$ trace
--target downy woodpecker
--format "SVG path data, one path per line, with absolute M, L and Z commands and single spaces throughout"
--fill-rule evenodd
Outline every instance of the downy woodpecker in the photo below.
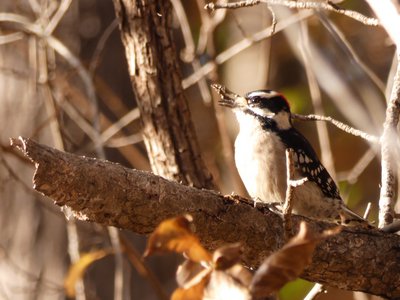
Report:
M 240 130 L 235 142 L 235 163 L 241 178 L 250 196 L 262 202 L 284 204 L 287 186 L 286 157 L 285 153 L 286 149 L 293 149 L 293 156 L 295 171 L 295 179 L 307 178 L 306 182 L 294 189 L 293 213 L 315 219 L 340 222 L 345 223 L 366 221 L 346 207 L 340 195 L 338 188 L 328 172 L 321 163 L 312 147 L 306 138 L 293 127 L 289 103 L 282 94 L 271 90 L 260 90 L 249 92 L 243 97 L 232 92 L 215 83 L 213 86 L 221 96 L 220 105 L 233 109 L 239 124 Z

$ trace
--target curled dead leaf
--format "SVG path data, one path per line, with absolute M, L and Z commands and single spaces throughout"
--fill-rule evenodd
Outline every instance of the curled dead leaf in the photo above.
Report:
M 340 229 L 337 229 L 326 231 L 321 234 L 315 234 L 308 228 L 305 222 L 300 223 L 300 229 L 298 234 L 279 250 L 266 259 L 254 275 L 250 288 L 252 295 L 256 298 L 265 297 L 278 290 L 288 282 L 293 280 L 299 276 L 307 265 L 311 262 L 313 252 L 318 242 L 319 242 L 323 239 L 340 232 Z
M 178 253 L 183 254 L 189 259 L 195 262 L 204 262 L 209 263 L 211 260 L 211 255 L 208 251 L 204 249 L 199 240 L 192 232 L 190 229 L 191 216 L 181 216 L 175 218 L 167 219 L 160 224 L 151 235 L 148 241 L 144 256 L 148 256 L 155 253 L 175 252 Z

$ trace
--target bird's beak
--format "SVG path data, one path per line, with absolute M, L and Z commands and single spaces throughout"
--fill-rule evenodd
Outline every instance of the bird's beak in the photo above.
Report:
M 219 94 L 221 98 L 218 103 L 222 106 L 226 106 L 226 107 L 243 109 L 247 108 L 247 99 L 231 91 L 225 87 L 219 84 L 211 84 L 211 87 L 215 89 L 218 94 Z

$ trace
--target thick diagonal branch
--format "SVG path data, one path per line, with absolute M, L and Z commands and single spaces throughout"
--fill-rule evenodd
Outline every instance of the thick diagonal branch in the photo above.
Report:
M 268 255 L 282 245 L 284 236 L 282 219 L 267 209 L 253 206 L 252 201 L 239 197 L 224 196 L 212 191 L 196 189 L 173 182 L 147 172 L 132 170 L 107 161 L 73 155 L 59 151 L 24 138 L 12 139 L 12 145 L 20 150 L 35 163 L 36 169 L 33 182 L 36 190 L 53 199 L 57 205 L 71 207 L 78 217 L 97 223 L 125 228 L 138 233 L 150 233 L 162 219 L 187 213 L 193 214 L 196 232 L 206 247 L 212 249 L 227 243 L 240 241 L 244 247 L 243 261 L 248 265 L 255 267 Z M 399 254 L 400 236 L 384 233 L 377 230 L 357 228 L 345 228 L 340 234 L 321 243 L 314 254 L 313 262 L 301 276 L 305 279 L 348 290 L 357 290 L 390 298 L 400 298 L 400 265 Z M 314 230 L 320 230 L 333 225 L 308 221 Z M 292 219 L 295 226 L 302 218 L 294 215 Z

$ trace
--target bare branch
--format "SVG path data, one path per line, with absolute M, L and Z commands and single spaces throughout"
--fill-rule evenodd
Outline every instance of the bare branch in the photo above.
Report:
M 372 205 L 371 202 L 368 202 L 367 206 L 364 213 L 363 218 L 366 219 L 368 218 Z
M 86 220 L 128 229 L 138 233 L 150 233 L 162 219 L 187 213 L 193 214 L 196 233 L 207 248 L 214 249 L 222 244 L 240 240 L 244 247 L 243 261 L 249 266 L 256 267 L 284 241 L 282 218 L 261 205 L 254 208 L 252 201 L 240 197 L 224 196 L 212 191 L 198 189 L 173 182 L 147 172 L 125 168 L 120 165 L 102 160 L 68 154 L 36 143 L 28 139 L 20 138 L 12 140 L 12 145 L 19 149 L 35 163 L 34 188 L 55 201 L 57 205 L 71 207 L 76 216 Z M 370 229 L 355 227 L 345 227 L 341 233 L 321 243 L 316 249 L 312 263 L 302 274 L 302 278 L 342 289 L 357 290 L 389 298 L 400 298 L 400 279 L 398 254 L 399 236 L 380 232 L 376 229 Z M 317 231 L 336 225 L 308 220 L 311 227 Z M 297 227 L 303 217 L 292 215 L 293 225 Z
M 243 1 L 239 1 L 231 3 L 210 3 L 206 4 L 204 8 L 209 10 L 212 11 L 216 10 L 217 9 L 236 9 L 246 7 L 248 7 L 260 4 L 262 2 L 259 0 L 247 0 Z
M 289 149 L 285 151 L 286 157 L 286 168 L 287 186 L 286 191 L 285 202 L 283 208 L 283 218 L 285 230 L 286 240 L 289 238 L 289 233 L 291 232 L 292 228 L 292 222 L 291 218 L 293 205 L 293 200 L 294 186 L 290 183 L 293 179 L 294 175 L 293 150 Z
M 135 120 L 139 119 L 140 115 L 140 112 L 138 108 L 134 108 L 127 113 L 116 122 L 114 123 L 106 129 L 101 133 L 100 138 L 102 144 L 106 143 L 109 140 L 117 133 L 123 129 L 124 127 L 128 125 Z
M 194 39 L 192 34 L 187 16 L 183 7 L 182 1 L 178 0 L 171 0 L 174 9 L 177 17 L 185 44 L 185 48 L 181 51 L 181 58 L 186 62 L 190 62 L 194 71 L 198 71 L 201 67 L 200 61 L 195 52 L 196 50 Z M 203 100 L 206 105 L 210 105 L 212 98 L 210 91 L 207 84 L 206 80 L 204 78 L 198 82 L 198 87 L 200 91 L 201 96 Z M 204 22 L 202 22 L 202 26 L 204 26 Z
M 317 298 L 321 293 L 326 293 L 324 286 L 318 283 L 313 286 L 313 287 L 309 292 L 304 299 L 305 300 L 313 300 Z
M 372 148 L 368 148 L 368 149 L 364 154 L 349 171 L 343 172 L 338 174 L 338 181 L 347 181 L 351 184 L 353 184 L 357 181 L 359 177 L 373 160 L 377 154 L 377 150 Z
M 381 187 L 379 203 L 379 227 L 382 227 L 393 222 L 395 194 L 395 172 L 393 147 L 398 139 L 397 130 L 397 126 L 399 121 L 400 111 L 400 53 L 399 55 L 397 70 L 394 79 L 392 92 L 389 100 L 386 112 L 386 118 L 384 124 L 384 128 L 381 140 L 381 159 L 382 157 L 381 168 L 382 172 Z
M 15 32 L 15 33 L 0 35 L 0 45 L 4 45 L 10 43 L 14 43 L 12 42 L 18 41 L 22 39 L 23 39 L 24 35 L 22 32 Z
M 128 259 L 136 270 L 142 277 L 147 279 L 151 286 L 153 287 L 154 291 L 160 300 L 165 300 L 169 299 L 162 287 L 162 286 L 158 279 L 150 268 L 143 261 L 141 255 L 130 242 L 128 238 L 127 239 L 122 233 L 120 236 L 121 243 L 124 249 Z
M 305 121 L 325 121 L 329 122 L 337 127 L 342 130 L 348 133 L 362 138 L 372 143 L 379 143 L 380 139 L 379 138 L 375 136 L 354 128 L 350 126 L 328 116 L 313 115 L 313 114 L 308 115 L 292 114 L 292 117 L 295 119 Z
M 62 0 L 57 10 L 52 18 L 44 30 L 44 35 L 46 36 L 51 35 L 69 8 L 71 4 L 72 0 Z
M 365 25 L 374 26 L 378 26 L 379 24 L 378 20 L 375 18 L 365 16 L 358 12 L 350 10 L 343 9 L 329 1 L 325 2 L 315 1 L 300 1 L 278 0 L 247 0 L 243 1 L 239 1 L 231 3 L 210 3 L 205 6 L 205 9 L 215 10 L 216 9 L 234 9 L 238 8 L 251 6 L 256 5 L 261 3 L 265 3 L 269 5 L 280 5 L 285 6 L 290 8 L 305 9 L 321 9 L 335 12 L 344 15 L 360 22 Z
M 381 139 L 381 177 L 381 186 L 379 204 L 379 227 L 383 227 L 393 222 L 394 213 L 395 189 L 395 180 L 394 149 L 397 149 L 398 137 L 397 126 L 399 121 L 400 111 L 400 22 L 400 15 L 398 9 L 398 4 L 392 1 L 383 1 L 369 0 L 367 1 L 381 21 L 382 25 L 397 47 L 397 69 L 393 80 L 393 84 L 391 94 L 387 104 L 386 115 L 385 121 L 383 125 L 383 133 Z
M 295 171 L 293 155 L 293 150 L 288 148 L 285 152 L 286 156 L 287 186 L 286 191 L 285 202 L 283 208 L 283 219 L 285 231 L 286 241 L 290 237 L 292 230 L 292 218 L 291 220 L 293 205 L 293 201 L 295 201 L 294 196 L 294 189 L 299 186 L 303 184 L 308 180 L 306 177 L 298 180 L 294 180 Z
M 93 79 L 95 72 L 100 60 L 101 54 L 105 47 L 106 43 L 109 39 L 111 35 L 117 27 L 118 25 L 117 19 L 114 19 L 106 28 L 103 32 L 101 36 L 98 41 L 88 68 L 90 74 Z

